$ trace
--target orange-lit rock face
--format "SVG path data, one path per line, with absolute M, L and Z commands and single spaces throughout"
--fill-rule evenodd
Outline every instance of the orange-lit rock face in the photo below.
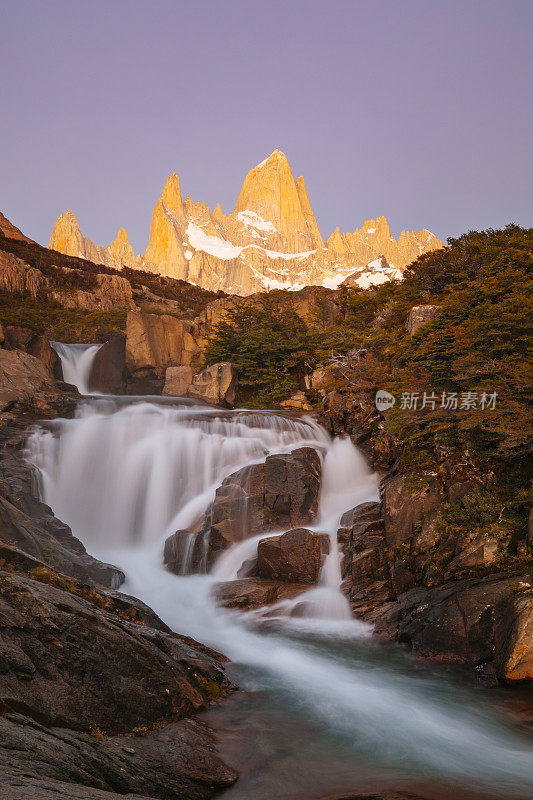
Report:
M 401 277 L 404 268 L 423 253 L 444 246 L 430 231 L 402 232 L 398 240 L 392 236 L 385 216 L 367 221 L 352 233 L 341 233 L 337 228 L 324 243 L 312 210 L 303 177 L 294 179 L 288 160 L 282 152 L 275 150 L 267 159 L 250 170 L 245 179 L 233 213 L 226 215 L 218 204 L 212 213 L 206 205 L 187 196 L 183 201 L 178 176 L 174 173 L 168 178 L 153 211 L 148 245 L 143 256 L 135 256 L 124 229 L 120 229 L 115 241 L 107 247 L 101 247 L 82 236 L 75 215 L 69 210 L 58 219 L 48 246 L 66 254 L 84 257 L 96 262 L 118 267 L 138 267 L 167 276 L 186 280 L 208 289 L 244 295 L 270 288 L 298 288 L 314 284 L 334 287 L 350 276 L 350 285 L 366 286 Z
M 125 266 L 133 268 L 137 265 L 134 252 L 124 228 L 120 228 L 116 237 L 112 244 L 107 247 L 102 247 L 93 243 L 89 237 L 83 237 L 75 215 L 70 209 L 58 218 L 51 236 L 48 247 L 64 254 L 88 259 L 93 262 L 120 269 Z

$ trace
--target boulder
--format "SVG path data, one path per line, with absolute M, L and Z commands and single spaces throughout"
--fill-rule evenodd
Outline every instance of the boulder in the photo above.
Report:
M 317 583 L 321 565 L 321 549 L 319 535 L 304 528 L 295 528 L 281 535 L 264 539 L 259 541 L 257 551 L 257 570 L 260 578 L 278 579 L 290 582 Z
M 304 392 L 302 391 L 298 391 L 289 398 L 285 400 L 280 403 L 281 407 L 292 410 L 310 411 L 314 410 L 312 406 L 309 402 Z
M 189 397 L 202 400 L 213 405 L 222 405 L 226 407 L 234 407 L 237 395 L 237 373 L 235 367 L 229 362 L 220 362 L 212 365 L 194 376 L 187 392 Z
M 163 561 L 168 570 L 176 574 L 194 574 L 206 571 L 206 543 L 204 533 L 200 531 L 193 532 L 184 530 L 179 530 L 167 538 L 164 546 Z
M 162 392 L 163 395 L 174 396 L 186 396 L 191 385 L 194 373 L 190 366 L 167 367 L 165 374 L 165 383 Z
M 507 682 L 533 681 L 533 582 L 530 578 L 517 581 L 511 588 L 514 593 L 514 611 L 511 629 L 509 635 L 504 656 L 500 670 L 501 677 Z
M 318 505 L 321 464 L 319 455 L 313 448 L 304 447 L 287 454 L 269 456 L 264 463 L 247 466 L 226 478 L 217 490 L 215 499 L 206 514 L 206 531 L 209 535 L 209 563 L 223 549 L 233 543 L 263 531 L 296 527 L 308 524 L 315 518 Z
M 184 365 L 191 366 L 199 360 L 200 350 L 192 335 L 193 323 L 185 320 L 180 320 L 168 315 L 155 315 L 131 310 L 127 315 L 126 336 L 126 364 L 130 373 L 151 372 L 160 377 L 164 376 L 167 367 Z
M 305 583 L 290 583 L 258 578 L 246 578 L 217 584 L 215 591 L 215 596 L 219 604 L 225 607 L 244 610 L 255 609 L 274 604 L 282 600 L 291 599 L 308 590 L 309 586 Z
M 433 320 L 440 311 L 440 307 L 433 305 L 421 305 L 419 306 L 412 307 L 408 314 L 406 325 L 409 334 L 412 335 L 422 326 Z
M 118 394 L 123 391 L 126 378 L 126 371 L 125 348 L 126 341 L 124 336 L 117 335 L 105 342 L 95 355 L 93 360 L 90 377 L 90 390 L 111 394 Z

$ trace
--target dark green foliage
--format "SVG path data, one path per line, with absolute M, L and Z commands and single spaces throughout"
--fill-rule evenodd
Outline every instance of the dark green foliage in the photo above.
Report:
M 298 379 L 308 371 L 313 349 L 312 337 L 306 326 L 297 314 L 279 305 L 274 297 L 265 295 L 258 304 L 241 305 L 229 311 L 216 327 L 205 356 L 205 363 L 210 364 L 222 361 L 232 361 L 237 368 L 241 389 L 244 399 L 258 405 L 276 404 L 298 388 Z

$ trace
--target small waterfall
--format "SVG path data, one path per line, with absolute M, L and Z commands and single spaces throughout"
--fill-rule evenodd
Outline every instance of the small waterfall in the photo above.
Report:
M 59 342 L 51 342 L 51 345 L 61 360 L 64 381 L 77 387 L 80 394 L 88 394 L 90 390 L 89 385 L 91 370 L 94 357 L 102 345 L 98 344 L 67 344 Z

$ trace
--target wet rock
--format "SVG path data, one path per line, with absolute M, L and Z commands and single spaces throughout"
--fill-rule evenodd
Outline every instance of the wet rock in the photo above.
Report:
M 22 713 L 48 726 L 61 726 L 88 732 L 96 728 L 109 733 L 127 732 L 137 727 L 147 727 L 181 717 L 208 706 L 214 696 L 220 696 L 230 687 L 215 654 L 186 638 L 129 621 L 101 606 L 97 598 L 106 599 L 96 591 L 84 598 L 17 573 L 0 572 L 0 669 L 2 676 L 0 687 L 0 710 Z
M 217 743 L 211 730 L 200 719 L 183 719 L 150 733 L 139 729 L 139 736 L 127 738 L 103 735 L 98 729 L 91 734 L 56 727 L 46 728 L 27 716 L 12 713 L 0 718 L 0 765 L 3 800 L 107 800 L 159 798 L 180 798 L 190 800 L 209 800 L 234 783 L 237 773 L 223 763 L 217 753 Z
M 123 392 L 126 378 L 125 337 L 118 335 L 105 342 L 95 355 L 93 360 L 90 377 L 90 390 L 111 394 L 119 394 Z
M 409 311 L 406 324 L 407 329 L 409 334 L 412 335 L 422 326 L 433 320 L 440 311 L 440 307 L 433 305 L 421 305 L 414 307 Z
M 227 407 L 233 407 L 236 401 L 237 393 L 237 372 L 234 366 L 229 362 L 215 363 L 194 376 L 187 391 L 189 397 L 202 400 L 213 405 L 221 405 Z
M 264 539 L 259 541 L 257 551 L 257 569 L 259 576 L 263 578 L 278 579 L 290 582 L 317 583 L 321 565 L 321 547 L 320 540 L 318 535 L 304 528 L 296 528 L 281 535 Z
M 226 478 L 216 493 L 215 500 L 206 513 L 205 531 L 209 533 L 209 547 L 208 560 L 210 564 L 218 553 L 232 543 L 267 530 L 298 527 L 313 522 L 318 506 L 321 464 L 319 455 L 312 447 L 302 447 L 289 454 L 269 456 L 264 463 L 246 467 Z
M 163 559 L 165 566 L 172 572 L 176 574 L 189 574 L 202 573 L 206 571 L 206 540 L 203 532 L 194 532 L 179 530 L 165 540 Z
M 498 677 L 507 681 L 532 679 L 531 618 L 533 610 L 531 577 L 519 580 L 504 576 L 495 575 L 482 578 L 453 581 L 428 590 L 415 588 L 401 595 L 397 601 L 377 614 L 375 621 L 377 633 L 384 633 L 409 645 L 413 651 L 422 656 L 449 661 L 456 661 L 472 666 L 484 682 L 494 683 Z
M 302 583 L 290 583 L 258 578 L 246 578 L 218 584 L 215 591 L 217 602 L 224 607 L 245 610 L 259 608 L 273 604 L 279 601 L 294 598 L 309 588 L 308 584 Z

